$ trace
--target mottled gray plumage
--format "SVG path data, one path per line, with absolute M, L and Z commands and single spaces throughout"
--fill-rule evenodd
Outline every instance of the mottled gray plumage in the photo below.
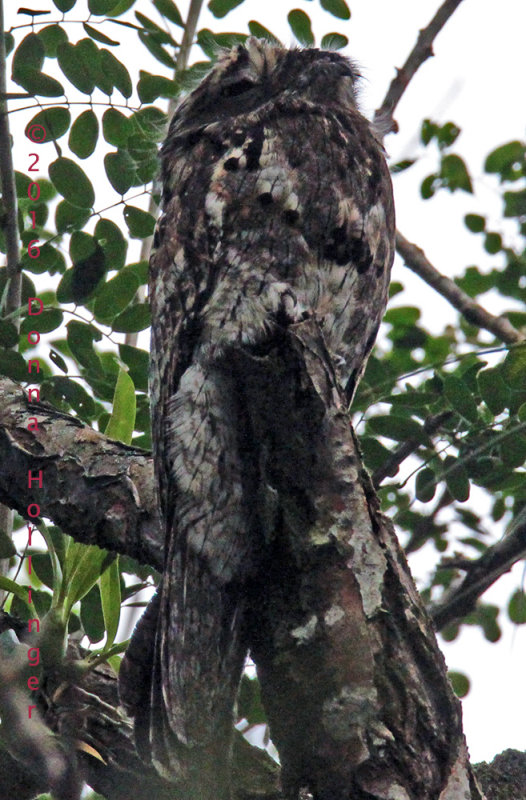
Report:
M 236 353 L 277 341 L 288 326 L 314 316 L 318 321 L 349 400 L 362 373 L 384 312 L 394 248 L 394 215 L 390 180 L 381 145 L 356 105 L 357 69 L 339 54 L 314 49 L 288 50 L 251 39 L 220 57 L 214 69 L 177 109 L 162 150 L 163 206 L 150 267 L 152 318 L 151 382 L 154 455 L 166 536 L 166 563 L 160 591 L 149 616 L 158 615 L 154 644 L 139 627 L 124 666 L 124 700 L 136 717 L 137 737 L 143 752 L 164 772 L 198 787 L 200 765 L 222 764 L 232 725 L 232 708 L 247 648 L 244 625 L 249 583 L 261 572 L 281 500 L 264 463 L 270 443 L 259 441 L 246 401 Z M 153 669 L 133 674 L 149 656 L 153 647 Z M 221 767 L 211 796 L 221 796 Z M 184 753 L 193 752 L 191 768 Z

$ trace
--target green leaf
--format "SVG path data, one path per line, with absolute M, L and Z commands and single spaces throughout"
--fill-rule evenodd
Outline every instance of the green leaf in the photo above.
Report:
M 178 87 L 174 80 L 158 75 L 154 75 L 141 70 L 140 73 L 140 79 L 137 85 L 137 89 L 141 103 L 151 103 L 161 96 L 166 97 L 173 97 L 177 95 L 178 91 Z
M 415 163 L 416 159 L 405 159 L 392 165 L 390 168 L 391 173 L 397 174 L 406 170 L 412 166 Z
M 524 433 L 520 433 L 521 429 L 524 431 L 524 426 L 510 425 L 506 430 L 510 434 L 501 445 L 500 450 L 503 464 L 511 469 L 520 467 L 526 462 L 526 437 Z
M 340 19 L 346 20 L 350 19 L 351 13 L 345 0 L 320 0 L 320 4 L 322 8 L 330 13 L 334 16 Z
M 102 368 L 100 360 L 93 347 L 93 341 L 101 341 L 102 335 L 93 325 L 74 320 L 67 323 L 67 341 L 70 349 L 73 355 L 80 364 L 87 369 L 96 373 L 102 373 Z
M 63 136 L 69 128 L 71 120 L 71 116 L 69 110 L 63 107 L 54 107 L 45 109 L 37 113 L 26 126 L 25 132 L 26 136 L 31 128 L 36 125 L 41 126 L 45 129 L 45 139 L 40 140 L 43 142 L 54 141 Z
M 146 32 L 153 35 L 153 38 L 160 44 L 170 44 L 176 47 L 176 43 L 171 34 L 149 18 L 139 12 L 135 12 L 135 16 L 141 24 Z
M 516 624 L 521 625 L 526 623 L 526 593 L 521 589 L 517 589 L 510 598 L 508 605 L 508 615 L 511 621 Z
M 66 374 L 68 373 L 68 367 L 64 359 L 54 349 L 50 349 L 49 357 L 52 362 L 62 371 Z
M 119 354 L 122 360 L 128 366 L 130 376 L 134 382 L 135 388 L 139 391 L 148 392 L 148 376 L 149 354 L 147 351 L 122 343 L 119 347 Z M 136 417 L 136 427 L 138 423 L 138 419 Z
M 484 241 L 484 248 L 487 252 L 491 254 L 495 254 L 499 252 L 503 249 L 503 244 L 501 235 L 494 232 L 490 232 L 486 234 Z
M 444 393 L 452 408 L 456 411 L 463 417 L 470 422 L 478 422 L 478 416 L 477 405 L 466 382 L 454 375 L 447 375 L 444 380 Z
M 501 369 L 497 368 L 490 368 L 479 371 L 477 375 L 478 388 L 482 398 L 492 413 L 497 415 L 503 412 L 508 405 L 510 397 L 510 390 L 503 379 Z
M 509 351 L 502 365 L 502 375 L 505 381 L 512 389 L 521 390 L 526 386 L 526 346 L 520 346 L 514 348 Z
M 95 196 L 92 184 L 80 166 L 70 159 L 64 157 L 60 157 L 49 165 L 49 175 L 55 187 L 60 194 L 73 205 L 82 208 L 90 208 L 94 205 Z
M 458 698 L 462 699 L 469 693 L 470 687 L 470 680 L 465 674 L 453 671 L 449 671 L 448 676 L 453 689 Z
M 7 532 L 0 528 L 0 559 L 8 559 L 15 555 L 16 555 L 17 551 L 11 537 Z
M 64 13 L 68 11 L 75 6 L 76 0 L 53 0 L 54 4 L 58 9 L 60 11 Z
M 520 217 L 526 215 L 526 189 L 515 192 L 505 192 L 503 196 L 504 202 L 504 217 Z
M 26 336 L 31 330 L 35 330 L 41 333 L 48 333 L 59 328 L 63 321 L 63 312 L 58 308 L 44 308 L 40 315 L 27 316 L 23 321 L 20 328 L 20 333 Z
M 0 320 L 0 347 L 9 348 L 16 346 L 19 338 L 17 328 L 11 323 L 5 320 Z
M 391 456 L 391 453 L 377 438 L 369 436 L 360 437 L 360 444 L 363 454 L 365 463 L 368 469 L 373 471 L 384 465 Z M 399 470 L 396 466 L 389 474 L 390 477 L 394 476 Z
M 451 146 L 458 137 L 461 131 L 461 130 L 458 126 L 451 122 L 447 122 L 437 130 L 437 136 L 439 147 L 443 149 Z
M 258 22 L 254 20 L 248 22 L 248 27 L 251 34 L 252 35 L 262 39 L 264 39 L 274 45 L 281 46 L 281 41 L 272 33 L 266 28 Z
M 99 42 L 105 44 L 112 46 L 117 46 L 121 43 L 112 39 L 95 28 L 87 23 L 83 23 L 83 27 L 85 31 L 90 37 Z
M 244 0 L 211 0 L 208 4 L 208 8 L 213 15 L 217 18 L 222 18 L 228 14 L 232 10 L 241 4 Z
M 136 238 L 143 239 L 153 234 L 155 224 L 155 220 L 153 216 L 147 212 L 139 208 L 126 205 L 123 212 L 124 218 L 129 230 L 130 236 Z
M 151 321 L 149 303 L 138 303 L 127 308 L 115 318 L 112 325 L 112 329 L 116 332 L 130 333 L 131 332 L 138 332 L 149 327 Z
M 72 541 L 67 548 L 64 572 L 64 581 L 67 587 L 65 606 L 68 615 L 73 605 L 84 597 L 98 580 L 108 555 L 106 551 L 94 545 L 88 546 Z
M 46 272 L 53 274 L 65 272 L 66 265 L 65 260 L 61 252 L 48 243 L 45 243 L 39 247 L 40 251 L 38 258 L 34 259 L 29 256 L 28 252 L 24 253 L 21 259 L 23 268 L 35 274 L 40 274 Z
M 158 61 L 169 68 L 174 69 L 176 65 L 174 57 L 158 42 L 156 36 L 141 29 L 138 34 L 140 40 L 154 57 Z
M 417 473 L 415 483 L 415 492 L 417 499 L 424 503 L 426 503 L 432 500 L 436 491 L 436 478 L 432 469 L 424 468 Z
M 21 41 L 14 53 L 12 65 L 12 76 L 16 83 L 20 75 L 24 73 L 24 70 L 33 69 L 39 73 L 44 63 L 45 53 L 44 44 L 38 35 L 34 33 L 30 33 Z
M 476 233 L 484 231 L 486 223 L 485 217 L 479 215 L 471 214 L 467 214 L 464 218 L 465 225 L 470 231 Z
M 403 442 L 409 439 L 414 439 L 418 442 L 425 445 L 429 445 L 431 440 L 421 424 L 412 418 L 393 414 L 388 415 L 381 415 L 370 418 L 367 422 L 367 426 L 372 432 L 390 439 Z
M 106 632 L 102 608 L 99 585 L 95 584 L 81 601 L 81 606 L 80 617 L 84 631 L 93 644 L 102 640 Z
M 437 181 L 437 174 L 430 174 L 421 182 L 420 192 L 422 199 L 429 199 L 435 194 Z
M 484 168 L 487 173 L 505 173 L 509 167 L 516 163 L 523 163 L 526 152 L 526 147 L 524 143 L 515 140 L 501 146 L 492 151 L 487 157 L 485 163 Z
M 19 382 L 28 380 L 28 367 L 23 357 L 19 352 L 9 349 L 0 348 L 0 374 L 4 376 L 9 377 L 13 380 Z
M 123 235 L 121 229 L 113 221 L 103 218 L 96 223 L 94 234 L 102 248 L 105 256 L 106 262 L 109 268 L 118 270 L 124 265 L 127 251 L 127 242 Z
M 100 58 L 101 68 L 111 81 L 113 86 L 127 99 L 133 94 L 133 88 L 130 76 L 126 67 L 108 50 L 102 49 L 100 52 Z
M 426 147 L 437 134 L 439 127 L 429 119 L 424 119 L 422 123 L 420 137 L 423 144 L 424 144 Z
M 96 319 L 102 323 L 108 324 L 130 304 L 134 298 L 139 287 L 139 281 L 137 276 L 132 270 L 125 268 L 115 275 L 111 280 L 107 281 L 97 294 L 94 309 L 94 315 Z
M 52 24 L 39 31 L 38 36 L 43 41 L 46 56 L 52 58 L 56 58 L 58 46 L 68 41 L 68 38 L 65 30 L 57 24 Z
M 28 597 L 28 587 L 17 583 L 14 581 L 0 574 L 0 590 L 10 593 L 19 598 L 25 605 L 29 606 Z
M 133 433 L 135 425 L 136 407 L 136 401 L 135 388 L 132 380 L 128 373 L 121 369 L 118 376 L 113 401 L 113 407 L 111 416 L 104 433 L 109 437 L 127 444 L 131 443 Z
M 133 126 L 134 132 L 140 138 L 152 143 L 158 142 L 164 139 L 167 125 L 167 118 L 166 114 L 156 107 L 148 107 L 137 112 L 130 118 Z
M 240 716 L 244 718 L 252 725 L 261 724 L 267 722 L 267 719 L 261 696 L 261 691 L 259 682 L 257 678 L 250 678 L 246 675 L 243 675 L 239 689 L 238 700 Z
M 95 290 L 104 275 L 107 268 L 104 250 L 96 239 L 90 235 L 76 230 L 71 236 L 70 245 L 70 254 L 73 264 L 70 287 L 71 293 L 71 299 L 78 303 L 87 299 Z M 68 275 L 66 271 L 64 278 Z
M 102 119 L 103 135 L 106 141 L 113 146 L 120 147 L 126 145 L 130 134 L 132 130 L 132 124 L 129 118 L 116 109 L 110 107 L 104 114 Z
M 62 200 L 57 206 L 55 213 L 55 225 L 58 233 L 70 232 L 75 229 L 78 230 L 82 229 L 89 218 L 91 214 L 89 209 L 80 208 L 71 204 L 66 200 Z
M 395 326 L 399 325 L 406 326 L 413 326 L 419 319 L 421 315 L 420 309 L 412 306 L 402 306 L 389 309 L 385 314 L 384 321 L 389 323 Z
M 468 171 L 464 162 L 458 155 L 450 154 L 442 156 L 440 172 L 440 176 L 444 184 L 451 192 L 460 189 L 469 193 L 473 193 L 472 183 Z
M 184 29 L 185 24 L 177 7 L 173 0 L 153 0 L 153 5 L 161 14 L 163 16 L 173 23 Z
M 118 0 L 115 6 L 108 12 L 107 11 L 107 16 L 111 18 L 120 16 L 123 14 L 133 6 L 137 0 Z M 122 21 L 112 19 L 115 23 L 123 25 L 127 25 L 133 27 L 130 23 L 126 23 Z
M 84 159 L 88 157 L 94 152 L 98 137 L 98 119 L 92 109 L 88 109 L 77 117 L 72 127 L 70 134 L 68 143 L 70 148 L 79 158 Z
M 63 405 L 61 401 L 65 401 L 70 407 L 78 413 L 81 418 L 88 421 L 94 417 L 97 410 L 93 399 L 80 384 L 65 376 L 53 376 L 42 383 L 42 399 L 48 400 L 60 408 Z
M 339 33 L 334 32 L 326 34 L 322 37 L 321 42 L 321 48 L 325 49 L 334 50 L 338 50 L 343 48 L 347 46 L 349 42 L 348 37 Z M 397 171 L 401 171 L 400 167 Z M 411 165 L 408 162 L 407 166 Z
M 459 459 L 452 456 L 445 456 L 443 467 L 445 480 L 449 491 L 453 498 L 459 502 L 464 502 L 469 499 L 470 491 L 470 483 L 468 475 L 465 468 Z
M 80 43 L 74 44 L 67 42 L 57 47 L 57 57 L 60 68 L 69 81 L 80 91 L 86 94 L 91 95 L 95 87 L 95 80 L 93 70 L 86 63 L 83 50 L 79 46 Z
M 119 194 L 123 195 L 133 186 L 136 179 L 136 167 L 135 162 L 127 151 L 123 150 L 119 150 L 116 152 L 107 154 L 104 158 L 104 164 L 107 177 L 112 186 Z
M 121 611 L 121 598 L 120 581 L 119 560 L 117 556 L 107 569 L 103 572 L 100 578 L 100 591 L 102 606 L 107 638 L 104 648 L 104 652 L 111 647 L 115 639 L 118 629 Z
M 311 21 L 308 15 L 301 10 L 297 9 L 290 11 L 287 17 L 290 27 L 296 39 L 304 46 L 314 45 L 315 42 L 311 27 Z
M 98 16 L 103 16 L 109 13 L 114 9 L 117 4 L 118 0 L 88 0 L 88 8 L 91 14 Z
M 14 81 L 32 95 L 38 95 L 46 97 L 58 97 L 65 94 L 62 84 L 55 79 L 30 67 L 23 66 L 18 72 L 18 78 Z

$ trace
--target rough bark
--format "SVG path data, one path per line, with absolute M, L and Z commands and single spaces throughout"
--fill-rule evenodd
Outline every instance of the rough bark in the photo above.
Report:
M 0 499 L 27 519 L 27 507 L 30 502 L 38 503 L 42 513 L 75 539 L 86 544 L 95 544 L 133 557 L 161 570 L 163 561 L 161 527 L 156 507 L 151 456 L 146 452 L 109 439 L 75 418 L 60 412 L 45 403 L 29 403 L 21 387 L 5 377 L 0 382 Z M 39 489 L 35 482 L 30 492 L 27 487 L 29 470 L 36 476 L 40 468 L 43 473 L 43 488 Z M 37 419 L 39 430 L 28 430 L 29 421 Z

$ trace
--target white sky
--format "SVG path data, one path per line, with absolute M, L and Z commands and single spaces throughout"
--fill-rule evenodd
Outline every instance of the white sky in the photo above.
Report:
M 427 61 L 412 81 L 395 114 L 400 130 L 385 141 L 393 162 L 422 154 L 418 131 L 424 116 L 441 123 L 452 120 L 463 130 L 453 149 L 465 158 L 473 176 L 476 195 L 442 192 L 430 201 L 422 202 L 418 191 L 422 178 L 436 168 L 436 154 L 432 147 L 419 164 L 394 179 L 399 228 L 406 237 L 418 243 L 441 272 L 453 277 L 472 264 L 484 267 L 499 265 L 498 257 L 487 256 L 478 238 L 467 232 L 462 221 L 465 213 L 489 214 L 497 225 L 500 207 L 495 182 L 481 171 L 485 156 L 493 148 L 509 140 L 524 138 L 526 123 L 524 33 L 526 29 L 526 2 L 519 0 L 464 0 L 434 44 L 435 57 Z M 507 624 L 503 613 L 504 636 L 497 646 L 486 642 L 479 630 L 465 629 L 458 642 L 442 646 L 450 668 L 468 673 L 472 681 L 472 690 L 463 704 L 465 732 L 473 761 L 488 760 L 508 746 L 526 750 L 524 675 L 526 659 L 526 630 Z M 362 110 L 369 116 L 382 100 L 396 68 L 401 66 L 415 41 L 419 29 L 427 24 L 440 4 L 437 0 L 348 0 L 352 13 L 351 21 L 343 22 L 322 11 L 317 1 L 297 0 L 296 7 L 310 14 L 318 44 L 323 34 L 337 30 L 350 38 L 348 52 L 359 64 L 365 77 L 361 97 Z M 285 17 L 292 5 L 278 0 L 248 0 L 221 21 L 204 11 L 201 26 L 217 31 L 248 31 L 247 20 L 257 19 L 289 45 L 294 42 Z M 408 284 L 408 291 L 396 299 L 401 304 L 415 303 L 423 308 L 422 325 L 432 330 L 442 329 L 445 319 L 456 319 L 447 304 L 397 261 L 392 277 Z M 27 154 L 33 150 L 21 132 L 32 115 L 14 114 L 15 167 L 25 173 L 28 167 Z M 513 589 L 523 584 L 522 564 L 483 597 L 487 602 L 504 603 Z M 139 50 L 132 47 L 126 52 L 123 46 L 114 53 L 127 63 L 130 72 L 142 68 L 158 74 L 164 71 L 156 62 L 136 64 L 133 60 Z M 411 561 L 415 575 L 425 576 L 434 553 L 423 553 Z M 50 144 L 39 149 L 43 167 L 56 156 Z M 6 0 L 7 24 L 14 22 L 19 3 Z M 27 0 L 29 8 L 52 9 L 51 0 Z M 483 297 L 488 309 L 495 312 L 505 307 L 497 298 Z M 122 30 L 111 24 L 101 30 L 119 40 Z M 155 19 L 155 9 L 144 9 L 150 4 L 141 0 L 135 6 Z M 184 18 L 189 1 L 182 0 L 177 4 Z M 79 0 L 77 19 L 82 19 L 83 0 Z M 202 60 L 202 54 L 196 47 L 192 60 Z M 496 525 L 495 540 L 502 536 L 502 528 Z M 86 35 L 79 25 L 78 38 Z M 90 171 L 98 154 L 90 159 Z M 48 18 L 59 19 L 58 12 Z

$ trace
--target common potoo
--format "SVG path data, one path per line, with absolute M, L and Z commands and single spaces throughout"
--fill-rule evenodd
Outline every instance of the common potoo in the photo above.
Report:
M 159 593 L 136 633 L 123 667 L 123 700 L 135 716 L 138 745 L 162 772 L 179 780 L 202 799 L 227 796 L 226 750 L 231 734 L 235 697 L 248 646 L 245 623 L 251 584 L 260 579 L 285 510 L 281 486 L 269 465 L 277 446 L 270 422 L 266 428 L 254 417 L 239 357 L 243 352 L 261 356 L 280 342 L 293 325 L 315 318 L 349 401 L 364 369 L 385 308 L 394 244 L 394 215 L 390 179 L 381 144 L 356 105 L 357 70 L 351 62 L 333 51 L 286 49 L 252 38 L 220 57 L 211 72 L 177 108 L 162 150 L 163 210 L 157 228 L 150 268 L 150 293 L 152 310 L 151 389 L 154 459 L 166 536 L 165 567 Z M 215 787 L 205 787 L 200 781 L 215 763 Z M 280 384 L 260 389 L 279 397 Z M 156 625 L 154 642 L 145 632 Z M 293 433 L 287 449 L 294 453 Z

